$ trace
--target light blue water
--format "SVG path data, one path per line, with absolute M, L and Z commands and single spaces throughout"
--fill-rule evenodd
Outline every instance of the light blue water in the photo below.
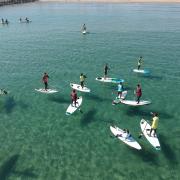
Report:
M 1 87 L 10 91 L 9 95 L 0 99 L 0 143 L 0 179 L 13 179 L 82 180 L 128 180 L 171 179 L 176 180 L 180 179 L 179 171 L 180 151 L 179 139 L 180 113 L 179 105 L 180 99 L 179 93 L 180 83 L 180 58 L 180 4 L 73 4 L 51 3 L 32 3 L 23 5 L 0 7 L 0 18 L 7 18 L 11 23 L 7 26 L 0 26 L 0 39 Z M 116 85 L 102 84 L 94 80 L 103 74 L 103 67 L 106 62 L 110 67 L 109 77 L 121 77 L 126 81 L 124 85 L 128 90 L 127 99 L 134 99 L 133 92 L 138 82 L 142 85 L 143 99 L 152 101 L 151 105 L 144 107 L 134 108 L 123 105 L 112 106 L 111 103 L 115 96 Z M 142 117 L 151 120 L 150 111 L 159 111 L 160 119 L 158 130 L 159 139 L 162 147 L 162 151 L 157 151 L 143 138 L 138 140 L 138 135 L 140 131 L 139 122 Z M 88 94 L 77 93 L 83 96 L 82 113 L 78 112 L 69 117 L 64 114 L 70 102 L 70 82 L 78 83 L 81 71 L 88 76 L 86 83 L 93 93 Z M 122 128 L 128 128 L 144 149 L 138 152 L 111 136 L 109 128 L 113 124 Z M 41 77 L 45 71 L 50 75 L 50 87 L 59 89 L 59 93 L 52 95 L 48 95 L 37 93 L 33 89 L 42 87 Z M 137 64 L 137 59 L 140 55 L 144 57 L 143 67 L 151 71 L 151 75 L 146 77 L 135 74 L 131 71 Z M 28 16 L 33 22 L 29 24 L 21 24 L 17 22 L 20 17 L 24 18 Z M 85 22 L 90 33 L 84 36 L 80 32 L 80 28 Z

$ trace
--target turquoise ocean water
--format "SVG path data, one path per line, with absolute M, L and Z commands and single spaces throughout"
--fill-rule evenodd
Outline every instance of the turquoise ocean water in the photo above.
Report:
M 74 4 L 52 3 L 32 3 L 28 4 L 0 7 L 0 18 L 8 18 L 11 23 L 7 26 L 0 25 L 0 74 L 1 80 L 0 87 L 10 91 L 9 95 L 0 97 L 0 179 L 19 180 L 33 179 L 44 180 L 144 180 L 180 180 L 179 166 L 180 158 L 180 147 L 179 143 L 180 133 L 180 110 L 179 106 L 180 98 L 179 92 L 180 86 L 180 4 Z M 127 99 L 134 99 L 133 92 L 138 82 L 142 85 L 143 95 L 142 99 L 151 100 L 152 104 L 148 106 L 135 108 L 124 105 L 111 106 L 111 102 L 115 97 L 116 85 L 98 83 L 95 78 L 103 75 L 103 67 L 106 62 L 110 67 L 109 77 L 119 77 L 125 79 L 125 86 L 128 91 Z M 160 119 L 158 133 L 162 151 L 157 151 L 143 138 L 138 140 L 140 129 L 139 122 L 142 117 L 151 120 L 150 111 L 159 111 Z M 93 91 L 89 94 L 77 94 L 83 96 L 82 113 L 78 112 L 66 117 L 65 112 L 70 102 L 70 82 L 78 83 L 81 71 L 87 75 L 86 85 Z M 132 134 L 139 142 L 143 148 L 140 152 L 132 149 L 112 136 L 109 129 L 109 125 L 116 125 L 122 128 L 128 128 Z M 37 93 L 33 89 L 42 87 L 41 76 L 47 71 L 50 77 L 49 82 L 50 86 L 59 90 L 57 94 L 49 95 Z M 150 76 L 141 76 L 133 73 L 132 69 L 136 66 L 139 55 L 144 57 L 143 67 L 151 71 Z M 29 24 L 21 24 L 17 22 L 20 17 L 24 18 L 28 16 L 33 22 Z M 80 28 L 85 22 L 90 33 L 84 36 L 80 32 Z

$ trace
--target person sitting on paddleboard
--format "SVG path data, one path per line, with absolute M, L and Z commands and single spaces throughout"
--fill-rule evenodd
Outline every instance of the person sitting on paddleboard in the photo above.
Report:
M 80 82 L 82 89 L 84 86 L 84 82 L 86 77 L 82 72 L 80 75 Z
M 45 86 L 45 90 L 49 89 L 48 88 L 48 79 L 49 77 L 47 73 L 45 72 L 43 77 L 42 80 Z
M 107 76 L 108 71 L 110 68 L 108 66 L 107 62 L 104 67 L 104 80 Z
M 130 136 L 131 138 L 131 135 L 128 129 L 123 129 L 123 131 L 125 135 L 125 139 L 129 138 Z
M 159 117 L 158 118 L 158 113 L 152 113 L 153 117 L 152 119 L 152 123 L 149 135 L 151 136 L 152 131 L 154 131 L 154 137 L 155 137 L 158 125 Z
M 140 84 L 138 84 L 136 90 L 135 94 L 136 92 L 137 101 L 136 99 L 137 103 L 138 104 L 139 104 L 141 96 L 142 96 L 142 92 Z
M 138 65 L 137 69 L 139 70 L 142 64 L 142 56 L 140 56 L 140 58 L 138 60 Z
M 123 89 L 123 85 L 121 81 L 118 85 L 118 98 L 121 98 L 122 93 Z
M 77 95 L 76 90 L 74 88 L 71 93 L 71 97 L 72 107 L 74 102 L 74 104 L 76 108 L 77 98 L 78 98 Z

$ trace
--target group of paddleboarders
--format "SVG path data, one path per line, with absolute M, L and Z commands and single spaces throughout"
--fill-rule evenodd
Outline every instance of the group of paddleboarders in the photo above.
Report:
M 152 133 L 154 130 L 154 136 L 155 136 L 158 124 L 159 119 L 158 114 L 159 113 L 152 113 L 153 117 L 151 127 L 151 129 L 149 129 L 149 135 L 150 137 Z M 140 84 L 137 84 L 136 91 L 135 89 L 134 94 L 136 95 L 136 99 L 138 105 L 140 101 L 140 99 L 142 96 L 142 90 Z M 71 97 L 71 105 L 76 107 L 77 101 L 78 98 L 77 93 L 75 89 L 72 89 L 72 91 L 70 95 Z M 119 82 L 117 86 L 117 93 L 118 97 L 117 98 L 121 99 L 122 93 L 124 89 L 123 84 L 122 82 Z M 42 80 L 44 84 L 46 92 L 48 89 L 48 83 L 49 75 L 45 72 L 43 76 Z M 79 79 L 80 77 L 80 85 L 82 89 L 84 88 L 84 84 L 86 77 L 87 76 L 82 73 L 81 72 Z M 108 72 L 110 69 L 107 63 L 106 63 L 104 67 L 104 79 L 108 78 L 107 77 Z M 142 62 L 142 57 L 141 55 L 138 61 L 138 69 L 140 69 Z M 124 132 L 125 133 L 129 135 L 130 135 L 129 130 L 125 129 Z
M 26 17 L 24 21 L 23 22 L 22 18 L 19 18 L 19 22 L 22 23 L 24 22 L 29 23 L 30 22 L 29 18 Z
M 153 130 L 154 132 L 154 136 L 155 136 L 158 124 L 159 119 L 158 114 L 159 113 L 152 113 L 153 117 L 152 119 L 151 130 L 150 128 L 149 132 L 150 130 L 149 135 L 150 137 Z M 134 94 L 136 94 L 136 99 L 138 105 L 140 101 L 140 99 L 142 96 L 142 89 L 140 84 L 137 84 L 136 91 L 135 89 Z M 118 97 L 117 98 L 121 99 L 122 93 L 124 89 L 123 84 L 124 83 L 120 82 L 117 87 L 117 93 Z M 108 78 L 107 77 L 108 71 L 109 70 L 111 69 L 109 68 L 107 62 L 104 67 L 104 79 Z M 137 66 L 138 70 L 139 70 L 142 64 L 143 59 L 141 55 L 138 60 L 138 68 Z M 127 131 L 128 133 L 129 135 L 129 130 Z
M 6 19 L 5 21 L 2 17 L 1 22 L 1 24 L 4 24 L 8 25 L 9 23 L 10 22 Z

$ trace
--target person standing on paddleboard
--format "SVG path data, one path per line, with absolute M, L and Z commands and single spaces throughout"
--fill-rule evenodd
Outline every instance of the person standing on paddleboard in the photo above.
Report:
M 157 130 L 159 118 L 158 115 L 158 113 L 152 113 L 153 117 L 152 119 L 152 123 L 149 135 L 151 136 L 152 131 L 154 131 L 154 138 Z
M 142 56 L 140 56 L 140 58 L 138 60 L 138 65 L 137 69 L 139 70 L 142 64 L 142 59 L 143 61 Z
M 104 79 L 106 79 L 108 71 L 109 70 L 111 69 L 109 68 L 107 62 L 104 67 Z
M 137 103 L 138 104 L 139 104 L 141 96 L 142 96 L 142 92 L 140 84 L 138 84 L 135 92 L 136 93 L 137 101 L 136 99 Z
M 74 88 L 71 93 L 71 97 L 72 107 L 74 102 L 74 104 L 76 108 L 77 98 L 78 98 L 77 95 L 76 90 Z
M 86 29 L 87 29 L 85 24 L 83 24 L 82 29 L 82 31 L 86 31 Z
M 82 72 L 80 75 L 80 83 L 83 90 L 84 84 L 84 82 L 86 77 Z
M 48 88 L 48 79 L 49 77 L 47 73 L 45 72 L 43 77 L 42 80 L 45 86 L 45 90 L 49 89 Z
M 123 89 L 123 85 L 121 81 L 118 85 L 118 98 L 121 98 L 122 93 Z

